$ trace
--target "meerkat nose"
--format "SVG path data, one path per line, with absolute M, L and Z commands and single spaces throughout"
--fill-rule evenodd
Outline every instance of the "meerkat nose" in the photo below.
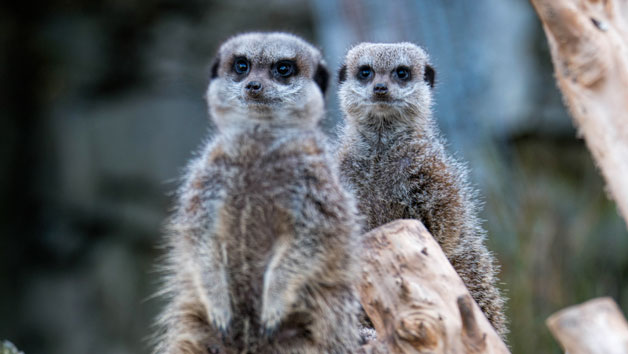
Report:
M 378 95 L 383 95 L 388 93 L 388 89 L 386 84 L 382 83 L 379 83 L 375 85 L 373 89 L 374 93 Z
M 261 93 L 263 89 L 261 82 L 257 81 L 251 81 L 246 84 L 245 88 L 248 94 L 253 95 L 257 95 Z

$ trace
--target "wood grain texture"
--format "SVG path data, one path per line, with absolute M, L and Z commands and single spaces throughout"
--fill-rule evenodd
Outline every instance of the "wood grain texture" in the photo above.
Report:
M 570 354 L 623 354 L 628 353 L 628 324 L 617 304 L 610 298 L 606 297 L 591 300 L 579 305 L 570 307 L 562 310 L 549 317 L 546 322 L 553 335 L 560 343 L 566 352 Z
M 555 76 L 565 102 L 577 126 L 605 179 L 611 196 L 616 202 L 623 218 L 628 224 L 628 149 L 628 0 L 532 0 L 531 1 L 543 24 L 550 48 L 555 71 Z
M 443 253 L 438 244 L 418 220 L 398 220 L 372 230 L 364 236 L 361 281 L 359 289 L 362 304 L 373 323 L 378 334 L 379 341 L 361 349 L 367 353 L 509 353 L 507 348 L 474 301 L 460 278 Z

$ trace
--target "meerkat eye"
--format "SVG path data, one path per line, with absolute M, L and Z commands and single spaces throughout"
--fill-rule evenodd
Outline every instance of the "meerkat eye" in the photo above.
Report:
M 371 76 L 373 72 L 371 68 L 372 67 L 366 66 L 361 66 L 358 71 L 358 75 L 357 75 L 360 80 L 365 80 L 371 77 Z
M 295 65 L 293 62 L 289 61 L 281 61 L 276 64 L 275 68 L 275 72 L 281 77 L 286 78 L 292 76 L 295 72 Z
M 249 62 L 244 58 L 237 58 L 234 62 L 234 67 L 233 67 L 235 72 L 240 75 L 248 73 L 250 66 Z
M 402 66 L 403 67 L 399 67 L 395 70 L 395 74 L 397 77 L 398 78 L 403 81 L 409 80 L 411 76 L 410 69 Z

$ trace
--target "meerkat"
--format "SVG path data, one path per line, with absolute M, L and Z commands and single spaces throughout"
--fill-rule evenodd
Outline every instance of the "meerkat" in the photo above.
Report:
M 355 193 L 359 210 L 365 218 L 365 231 L 397 219 L 409 218 L 420 220 L 432 234 L 486 316 L 500 335 L 505 338 L 507 330 L 503 309 L 504 301 L 497 286 L 495 259 L 483 243 L 485 236 L 478 214 L 479 208 L 475 191 L 467 181 L 467 171 L 463 164 L 447 154 L 444 143 L 432 115 L 432 91 L 436 74 L 424 49 L 410 43 L 386 44 L 362 43 L 349 50 L 339 73 L 339 96 L 346 123 L 341 133 L 337 152 L 342 182 Z
M 358 321 L 359 305 L 352 278 L 355 264 L 352 254 L 359 230 L 355 219 L 357 211 L 353 198 L 341 185 L 333 155 L 318 124 L 324 113 L 324 95 L 329 75 L 320 52 L 302 39 L 286 33 L 247 33 L 228 39 L 218 51 L 206 96 L 211 116 L 217 128 L 217 134 L 189 166 L 183 184 L 178 193 L 178 205 L 168 227 L 167 275 L 164 291 L 170 300 L 160 319 L 162 331 L 155 353 L 343 353 L 353 351 L 359 345 Z

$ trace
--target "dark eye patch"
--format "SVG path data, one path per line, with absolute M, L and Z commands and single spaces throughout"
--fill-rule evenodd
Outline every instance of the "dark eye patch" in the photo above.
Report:
M 287 77 L 291 76 L 294 72 L 294 67 L 293 63 L 286 61 L 282 61 L 277 64 L 277 68 L 276 69 L 278 74 L 283 77 Z
M 368 65 L 364 65 L 359 68 L 357 74 L 357 78 L 360 80 L 365 81 L 372 77 L 373 73 L 373 69 L 369 66 Z
M 394 74 L 399 80 L 403 81 L 407 81 L 411 79 L 411 69 L 405 66 L 400 66 L 394 70 Z
M 297 74 L 298 72 L 298 68 L 294 60 L 281 60 L 274 64 L 272 69 L 273 75 L 279 78 L 286 79 Z
M 242 57 L 239 57 L 234 60 L 233 69 L 236 74 L 241 75 L 247 74 L 250 70 L 250 63 L 246 58 Z

